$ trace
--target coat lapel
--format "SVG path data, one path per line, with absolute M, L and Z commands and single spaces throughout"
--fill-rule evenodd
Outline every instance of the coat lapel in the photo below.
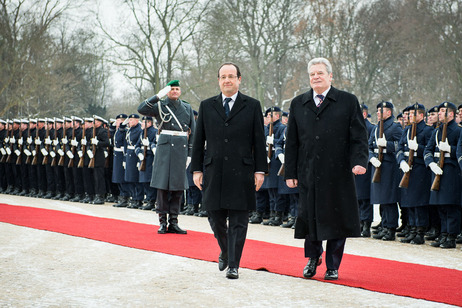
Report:
M 221 100 L 222 95 L 220 93 L 215 99 L 213 105 L 216 110 L 218 113 L 223 119 L 224 121 L 227 118 L 224 110 L 222 99 Z
M 245 107 L 244 99 L 243 99 L 241 94 L 239 92 L 235 102 L 234 103 L 233 107 L 230 112 L 228 119 L 229 120 L 235 116 L 239 111 Z

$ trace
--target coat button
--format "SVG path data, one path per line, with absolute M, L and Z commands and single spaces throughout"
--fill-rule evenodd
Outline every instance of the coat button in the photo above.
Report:
M 172 148 L 174 145 L 175 144 L 171 144 Z
M 315 136 L 315 139 L 318 140 L 319 140 L 319 136 Z
M 229 123 L 225 123 L 225 126 L 228 127 L 229 125 Z
M 227 143 L 228 141 L 228 139 L 224 139 L 224 142 Z
M 227 162 L 228 159 L 227 155 L 226 157 L 225 155 L 224 160 L 226 160 Z
M 319 119 L 319 117 L 316 117 L 317 122 Z

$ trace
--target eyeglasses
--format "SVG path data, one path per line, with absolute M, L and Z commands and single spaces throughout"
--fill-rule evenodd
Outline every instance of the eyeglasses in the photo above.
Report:
M 233 79 L 237 78 L 237 76 L 235 75 L 231 75 L 225 76 L 227 75 L 223 75 L 219 77 L 220 80 Z

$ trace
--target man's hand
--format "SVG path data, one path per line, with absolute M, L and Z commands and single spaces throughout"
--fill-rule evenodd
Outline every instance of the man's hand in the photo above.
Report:
M 434 162 L 431 162 L 429 165 L 430 168 L 432 172 L 436 175 L 441 175 L 443 174 L 443 170 Z
M 148 138 L 143 138 L 141 141 L 142 145 L 145 146 L 149 146 L 149 142 Z
M 193 175 L 193 179 L 194 183 L 199 190 L 202 190 L 203 177 L 203 173 L 201 172 L 194 172 Z
M 439 147 L 440 151 L 443 151 L 449 153 L 451 152 L 451 147 L 448 142 L 446 138 L 446 141 L 440 141 L 438 145 L 438 149 Z
M 400 169 L 405 173 L 409 172 L 410 171 L 410 167 L 408 163 L 405 161 L 403 159 L 400 163 Z
M 386 141 L 385 137 L 381 137 L 383 138 L 378 138 L 376 143 L 378 147 L 379 146 L 382 147 L 386 147 L 387 145 L 387 139 Z
M 379 168 L 381 166 L 381 162 L 375 157 L 371 157 L 370 162 L 375 168 Z
M 357 166 L 354 166 L 352 170 L 353 174 L 357 175 L 361 175 L 366 173 L 366 168 L 363 167 L 359 165 L 355 165 Z
M 287 179 L 286 181 L 286 185 L 290 188 L 296 188 L 298 185 L 298 179 Z
M 266 139 L 266 143 L 269 144 L 273 145 L 274 143 L 274 135 L 270 135 L 272 136 L 267 136 Z
M 408 144 L 408 148 L 411 150 L 416 151 L 418 150 L 418 144 L 415 136 L 414 139 L 409 140 Z
M 256 173 L 254 174 L 255 186 L 255 190 L 258 191 L 261 187 L 264 181 L 264 174 L 260 173 Z

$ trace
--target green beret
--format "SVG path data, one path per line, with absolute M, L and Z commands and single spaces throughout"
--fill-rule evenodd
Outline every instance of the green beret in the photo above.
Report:
M 167 86 L 171 86 L 180 87 L 180 85 L 179 80 L 174 80 L 170 81 L 167 85 Z

